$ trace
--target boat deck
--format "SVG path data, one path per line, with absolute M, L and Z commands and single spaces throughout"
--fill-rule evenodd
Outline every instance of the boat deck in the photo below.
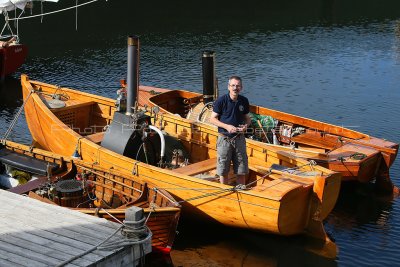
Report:
M 149 106 L 150 103 L 149 98 L 157 94 L 165 92 L 170 91 L 169 89 L 165 89 L 147 86 L 140 86 L 139 88 L 139 92 L 138 96 L 139 100 L 139 106 L 143 106 L 145 105 Z
M 6 191 L 0 190 L 0 199 L 2 206 L 0 219 L 1 223 L 0 232 L 0 266 L 56 266 L 98 245 L 112 235 L 120 225 L 118 224 L 55 205 L 45 203 L 23 196 Z M 132 258 L 139 258 L 139 248 L 135 249 L 135 256 L 131 256 L 131 247 L 114 250 L 95 250 L 73 261 L 65 266 L 96 266 L 100 263 L 106 265 L 118 266 L 131 262 L 133 267 Z M 119 232 L 112 237 L 109 241 L 122 241 L 123 238 Z

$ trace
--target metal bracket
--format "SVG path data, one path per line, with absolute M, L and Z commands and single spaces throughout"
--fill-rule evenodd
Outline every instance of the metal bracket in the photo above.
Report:
M 138 172 L 138 167 L 137 166 L 138 162 L 137 161 L 135 162 L 134 163 L 132 171 L 132 174 L 136 176 L 137 176 Z

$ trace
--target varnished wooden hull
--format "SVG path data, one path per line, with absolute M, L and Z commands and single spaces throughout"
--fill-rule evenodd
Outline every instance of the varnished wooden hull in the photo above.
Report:
M 152 242 L 153 250 L 162 252 L 169 253 L 173 244 L 180 215 L 181 206 L 165 191 L 161 189 L 154 190 L 154 186 L 137 181 L 132 175 L 124 174 L 114 170 L 106 169 L 96 165 L 86 163 L 80 160 L 67 157 L 63 157 L 57 154 L 39 149 L 31 149 L 27 146 L 9 141 L 8 140 L 5 147 L 9 150 L 12 151 L 59 165 L 66 166 L 70 169 L 75 166 L 79 169 L 92 173 L 96 176 L 96 180 L 92 181 L 95 184 L 97 201 L 100 203 L 99 199 L 110 201 L 116 195 L 123 195 L 127 201 L 134 200 L 131 204 L 126 206 L 135 206 L 143 208 L 144 216 L 147 220 L 146 224 L 152 232 Z M 122 208 L 112 208 L 105 205 L 104 209 L 84 207 L 77 208 L 69 207 L 80 211 L 80 212 L 118 222 L 116 219 L 122 222 L 125 218 L 126 207 Z M 39 200 L 52 204 L 61 204 L 30 193 L 29 195 Z M 63 173 L 53 175 L 59 179 L 65 176 L 72 178 L 70 172 Z M 16 192 L 22 189 L 16 188 L 11 189 Z
M 172 170 L 164 169 L 133 160 L 106 149 L 93 142 L 94 138 L 87 133 L 96 131 L 109 124 L 115 110 L 113 100 L 64 88 L 58 89 L 54 86 L 38 82 L 29 81 L 28 76 L 22 76 L 21 80 L 24 98 L 26 100 L 25 111 L 27 122 L 34 140 L 43 148 L 65 155 L 72 155 L 77 147 L 80 155 L 84 161 L 95 163 L 104 167 L 134 174 L 139 179 L 150 182 L 160 188 L 166 188 L 173 196 L 182 201 L 183 208 L 189 213 L 194 213 L 225 225 L 282 235 L 291 235 L 304 233 L 326 239 L 321 222 L 335 206 L 340 187 L 341 175 L 319 166 L 310 166 L 308 161 L 293 158 L 272 148 L 268 149 L 252 144 L 248 144 L 248 153 L 254 180 L 258 179 L 254 187 L 248 190 L 235 190 L 230 186 L 197 178 Z M 200 132 L 189 122 L 171 119 L 165 122 L 164 129 L 168 134 L 179 139 L 191 154 L 191 160 L 195 162 L 216 157 L 215 144 L 216 138 L 214 132 L 207 128 Z M 262 175 L 273 163 L 301 169 L 317 171 L 321 175 L 305 178 L 281 175 L 272 180 L 260 179 Z M 50 110 L 44 103 L 47 94 L 52 94 L 57 90 L 68 96 L 64 101 L 68 107 Z M 29 96 L 32 90 L 36 91 Z
M 250 111 L 257 114 L 267 115 L 282 121 L 307 128 L 309 139 L 307 140 L 301 135 L 292 139 L 298 141 L 302 149 L 292 149 L 288 147 L 278 146 L 282 149 L 291 153 L 295 156 L 314 160 L 320 165 L 330 169 L 330 170 L 342 173 L 342 181 L 349 181 L 370 182 L 382 173 L 385 173 L 389 169 L 396 157 L 399 145 L 385 140 L 372 137 L 349 129 L 289 114 L 257 106 L 251 106 Z M 202 98 L 200 94 L 181 90 L 169 90 L 152 87 L 141 87 L 139 93 L 140 104 L 152 107 L 157 106 L 161 108 L 162 120 L 175 120 L 190 121 L 196 125 L 201 125 L 201 128 L 214 133 L 216 136 L 216 127 L 192 118 L 186 119 L 185 117 L 190 109 L 196 106 Z M 253 144 L 266 149 L 274 145 L 248 139 L 248 143 Z M 313 153 L 309 150 L 316 149 L 319 145 L 326 150 L 322 153 Z M 364 158 L 358 159 L 354 157 L 360 154 L 364 155 Z M 154 92 L 160 92 L 156 95 Z

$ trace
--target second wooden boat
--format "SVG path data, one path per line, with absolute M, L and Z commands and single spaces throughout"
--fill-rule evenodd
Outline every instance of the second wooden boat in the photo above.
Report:
M 342 127 L 259 106 L 250 105 L 250 113 L 253 124 L 249 131 L 247 143 L 264 149 L 277 148 L 299 158 L 303 158 L 316 161 L 320 165 L 343 174 L 342 181 L 357 181 L 363 183 L 375 181 L 381 191 L 392 193 L 394 187 L 389 175 L 389 169 L 397 156 L 399 144 L 375 137 Z M 166 128 L 176 124 L 192 124 L 196 131 L 191 137 L 201 142 L 203 134 L 217 136 L 217 128 L 208 122 L 212 111 L 212 104 L 213 98 L 216 94 L 215 81 L 211 79 L 215 76 L 213 68 L 206 68 L 210 65 L 213 66 L 213 56 L 207 52 L 203 54 L 204 94 L 175 89 L 173 90 L 144 86 L 139 87 L 139 105 L 159 109 L 156 123 L 161 128 Z
M 180 206 L 169 193 L 150 184 L 141 182 L 136 179 L 131 175 L 123 174 L 115 170 L 105 169 L 93 164 L 89 164 L 77 159 L 62 156 L 46 151 L 7 141 L 5 145 L 0 146 L 0 166 L 2 170 L 0 177 L 3 187 L 9 187 L 9 191 L 20 194 L 24 194 L 44 202 L 80 211 L 80 212 L 118 222 L 124 222 L 126 209 L 132 206 L 143 208 L 146 224 L 152 232 L 152 241 L 153 251 L 166 253 L 170 251 L 175 238 L 180 212 Z

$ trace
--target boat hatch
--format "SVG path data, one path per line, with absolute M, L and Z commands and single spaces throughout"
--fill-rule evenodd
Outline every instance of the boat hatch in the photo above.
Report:
M 59 167 L 59 165 L 55 163 L 50 163 L 43 160 L 38 159 L 21 154 L 8 150 L 5 148 L 0 148 L 0 161 L 4 164 L 8 165 L 20 170 L 39 175 L 47 176 L 47 171 L 49 167 L 53 174 Z

